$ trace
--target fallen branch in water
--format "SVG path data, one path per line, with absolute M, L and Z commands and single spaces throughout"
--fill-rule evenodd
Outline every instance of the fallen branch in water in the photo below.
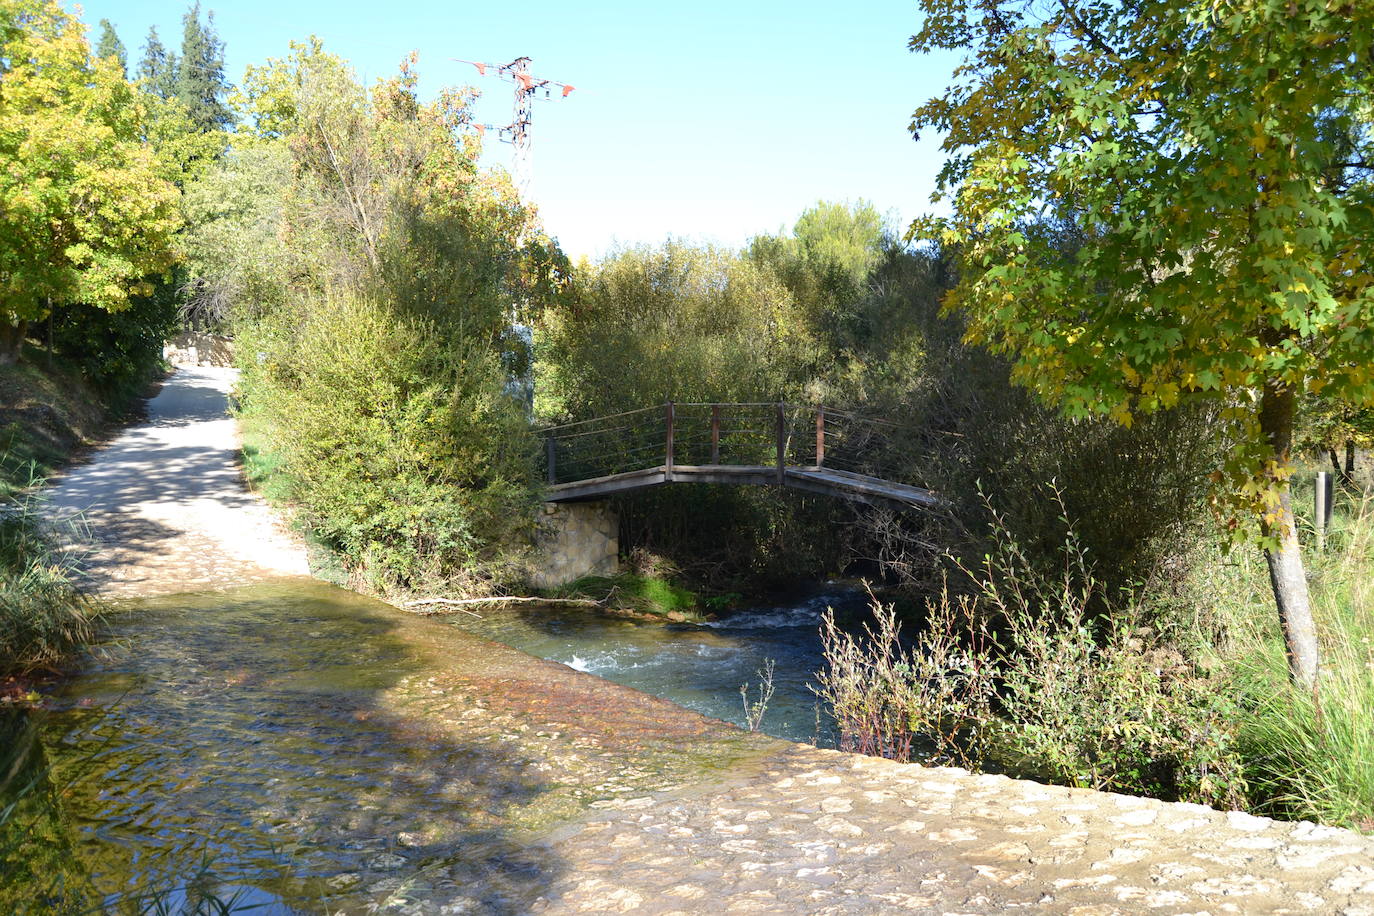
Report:
M 447 613 L 443 608 L 451 608 L 455 611 L 468 614 L 481 619 L 481 616 L 465 608 L 473 606 L 502 607 L 513 605 L 546 605 L 563 607 L 602 608 L 601 602 L 590 599 L 497 596 L 481 598 L 459 599 L 432 598 L 406 602 L 402 606 L 406 608 L 417 608 L 438 605 L 439 609 L 425 610 L 420 613 L 431 615 Z

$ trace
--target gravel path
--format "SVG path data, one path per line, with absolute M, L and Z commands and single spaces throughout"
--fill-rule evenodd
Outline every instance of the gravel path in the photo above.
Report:
M 107 596 L 152 595 L 228 587 L 276 577 L 309 574 L 303 546 L 287 532 L 262 501 L 247 489 L 242 471 L 237 423 L 227 414 L 227 398 L 238 372 L 234 369 L 190 366 L 178 368 L 148 405 L 148 421 L 131 428 L 60 477 L 47 492 L 47 511 L 72 549 L 80 551 L 82 569 L 92 589 Z

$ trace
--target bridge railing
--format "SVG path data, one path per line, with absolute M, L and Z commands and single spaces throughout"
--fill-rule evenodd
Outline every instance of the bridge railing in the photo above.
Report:
M 742 403 L 671 403 L 541 429 L 544 440 L 543 461 L 546 480 L 552 485 L 662 467 L 723 465 L 769 467 L 802 467 L 831 469 L 881 477 L 908 478 L 912 439 L 908 431 L 898 424 L 824 406 L 766 402 Z

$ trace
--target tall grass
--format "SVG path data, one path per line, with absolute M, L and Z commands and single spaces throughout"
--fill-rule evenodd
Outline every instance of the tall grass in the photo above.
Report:
M 974 586 L 973 594 L 953 595 L 948 582 L 931 602 L 927 625 L 904 645 L 893 609 L 874 602 L 875 622 L 860 639 L 842 633 L 828 616 L 821 626 L 827 669 L 819 674 L 817 692 L 835 713 L 846 749 L 902 760 L 924 750 L 927 759 L 1077 786 L 1236 807 L 1245 802 L 1246 787 L 1236 740 L 1235 713 L 1225 677 L 1194 665 L 1174 638 L 1144 623 L 1148 616 L 1135 594 L 1106 595 L 1065 518 L 1059 577 L 1040 574 L 1005 527 L 998 527 L 994 549 L 977 569 L 963 571 Z
M 951 599 L 947 588 L 931 607 L 925 629 L 912 647 L 904 644 L 895 607 L 870 598 L 874 620 L 858 636 L 839 629 L 830 610 L 823 615 L 821 636 L 826 667 L 817 673 L 816 695 L 829 707 L 837 723 L 841 749 L 905 762 L 917 757 L 933 762 L 980 768 L 985 748 L 984 736 L 991 719 L 994 666 L 976 638 L 981 634 L 972 617 L 973 606 L 968 599 Z
M 1241 737 L 1258 808 L 1269 813 L 1374 831 L 1374 505 L 1366 498 L 1356 501 L 1328 537 L 1328 551 L 1309 554 L 1314 610 L 1319 629 L 1322 669 L 1318 687 L 1314 692 L 1293 685 L 1288 678 L 1282 640 L 1272 612 L 1262 614 L 1240 602 L 1221 603 L 1218 608 L 1231 632 L 1225 647 L 1229 664 L 1239 675 L 1246 713 L 1241 724 Z M 1263 575 L 1260 569 L 1233 571 L 1232 580 Z
M 0 501 L 0 679 L 52 667 L 91 639 L 100 612 L 98 605 L 75 585 L 72 559 L 56 554 L 40 523 L 34 482 L 28 490 Z

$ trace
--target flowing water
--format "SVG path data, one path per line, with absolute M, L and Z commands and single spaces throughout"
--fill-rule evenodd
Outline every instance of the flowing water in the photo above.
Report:
M 743 726 L 746 720 L 740 687 L 748 685 L 750 701 L 757 702 L 765 661 L 773 661 L 773 694 L 759 726 L 764 733 L 789 740 L 834 747 L 835 729 L 811 688 L 823 663 L 819 626 L 822 613 L 831 606 L 842 624 L 854 624 L 867 604 L 861 592 L 837 587 L 781 607 L 744 610 L 705 624 L 666 623 L 615 618 L 593 612 L 543 607 L 521 612 L 484 613 L 480 618 L 458 613 L 450 619 L 455 626 L 527 652 L 669 700 L 703 714 Z
M 24 742 L 17 718 L 0 721 L 0 793 L 20 806 L 7 815 L 0 796 L 0 913 L 181 912 L 205 893 L 261 914 L 336 912 L 513 913 L 526 911 L 558 866 L 530 840 L 608 793 L 652 791 L 706 769 L 741 766 L 757 741 L 625 690 L 538 662 L 460 630 L 420 619 L 337 588 L 302 580 L 225 592 L 140 601 L 118 619 L 113 639 L 52 697 L 35 742 Z M 477 633 L 736 722 L 743 720 L 738 690 L 768 658 L 776 660 L 775 695 L 763 724 L 773 734 L 806 740 L 828 734 L 806 685 L 820 661 L 816 625 L 823 607 L 847 596 L 822 596 L 796 606 L 740 614 L 715 625 L 666 625 L 539 611 L 462 619 Z M 26 761 L 11 768 L 17 750 L 26 749 Z

